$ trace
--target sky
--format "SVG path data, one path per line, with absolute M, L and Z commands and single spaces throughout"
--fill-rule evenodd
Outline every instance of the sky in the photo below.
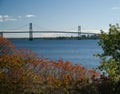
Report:
M 29 23 L 33 23 L 33 29 L 46 30 L 67 30 L 78 29 L 76 28 L 80 25 L 81 26 L 83 30 L 105 30 L 109 28 L 109 24 L 113 24 L 120 23 L 120 0 L 0 0 L 0 30 L 4 30 L 21 29 L 29 29 Z

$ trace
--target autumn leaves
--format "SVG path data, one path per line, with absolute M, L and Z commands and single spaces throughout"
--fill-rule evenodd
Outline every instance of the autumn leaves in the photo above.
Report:
M 22 49 L 17 50 L 12 43 L 8 40 L 4 38 L 0 37 L 0 85 L 0 92 L 3 93 L 15 94 L 19 92 L 20 93 L 30 92 L 39 93 L 47 93 L 49 94 L 50 91 L 56 89 L 60 90 L 61 88 L 63 91 L 64 92 L 68 92 L 68 89 L 73 88 L 79 88 L 86 84 L 90 83 L 91 81 L 96 79 L 100 74 L 94 71 L 84 68 L 77 64 L 74 64 L 74 66 L 71 62 L 62 60 L 54 61 L 47 60 L 44 58 L 39 57 L 34 53 L 30 50 L 26 50 Z

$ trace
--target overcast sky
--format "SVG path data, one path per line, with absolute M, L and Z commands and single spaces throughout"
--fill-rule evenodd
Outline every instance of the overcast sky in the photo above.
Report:
M 27 26 L 31 21 L 33 24 L 33 28 L 36 29 L 38 28 L 42 30 L 42 29 L 51 30 L 65 30 L 63 29 L 67 30 L 77 28 L 78 25 L 81 25 L 82 29 L 87 30 L 93 30 L 108 29 L 109 25 L 109 24 L 113 24 L 120 23 L 120 0 L 0 0 L 0 30 L 13 29 L 22 29 L 22 28 L 26 29 L 29 27 Z

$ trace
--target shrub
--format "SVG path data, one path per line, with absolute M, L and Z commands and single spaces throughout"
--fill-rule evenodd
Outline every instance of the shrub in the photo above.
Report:
M 100 74 L 92 70 L 89 70 L 77 64 L 73 65 L 71 62 L 67 61 L 60 60 L 56 61 L 51 61 L 44 58 L 39 57 L 34 53 L 31 50 L 23 49 L 16 50 L 13 44 L 9 41 L 8 40 L 1 37 L 0 38 L 0 83 L 0 93 L 3 94 L 48 94 L 75 94 L 73 93 L 80 94 L 93 94 L 93 93 L 97 94 L 98 91 L 95 81 Z

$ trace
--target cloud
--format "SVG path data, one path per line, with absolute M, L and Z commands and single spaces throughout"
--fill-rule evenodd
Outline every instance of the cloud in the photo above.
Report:
M 16 21 L 18 19 L 12 18 L 8 19 L 5 21 Z
M 18 20 L 10 16 L 6 15 L 0 15 L 0 22 L 9 21 L 15 21 Z
M 120 8 L 120 7 L 112 7 L 112 10 L 119 10 Z
M 5 18 L 11 18 L 7 15 L 2 16 Z
M 18 16 L 19 19 L 23 18 L 21 17 L 23 16 Z
M 11 21 L 16 21 L 23 18 L 23 17 L 19 15 L 19 16 L 16 17 L 18 18 L 11 17 L 13 16 L 5 15 L 0 15 L 0 22 Z M 35 15 L 29 14 L 27 15 L 23 16 L 27 18 L 31 18 L 35 17 Z
M 3 22 L 3 18 L 1 14 L 0 17 L 0 22 Z
M 28 18 L 32 18 L 36 16 L 35 15 L 29 14 L 24 17 Z

